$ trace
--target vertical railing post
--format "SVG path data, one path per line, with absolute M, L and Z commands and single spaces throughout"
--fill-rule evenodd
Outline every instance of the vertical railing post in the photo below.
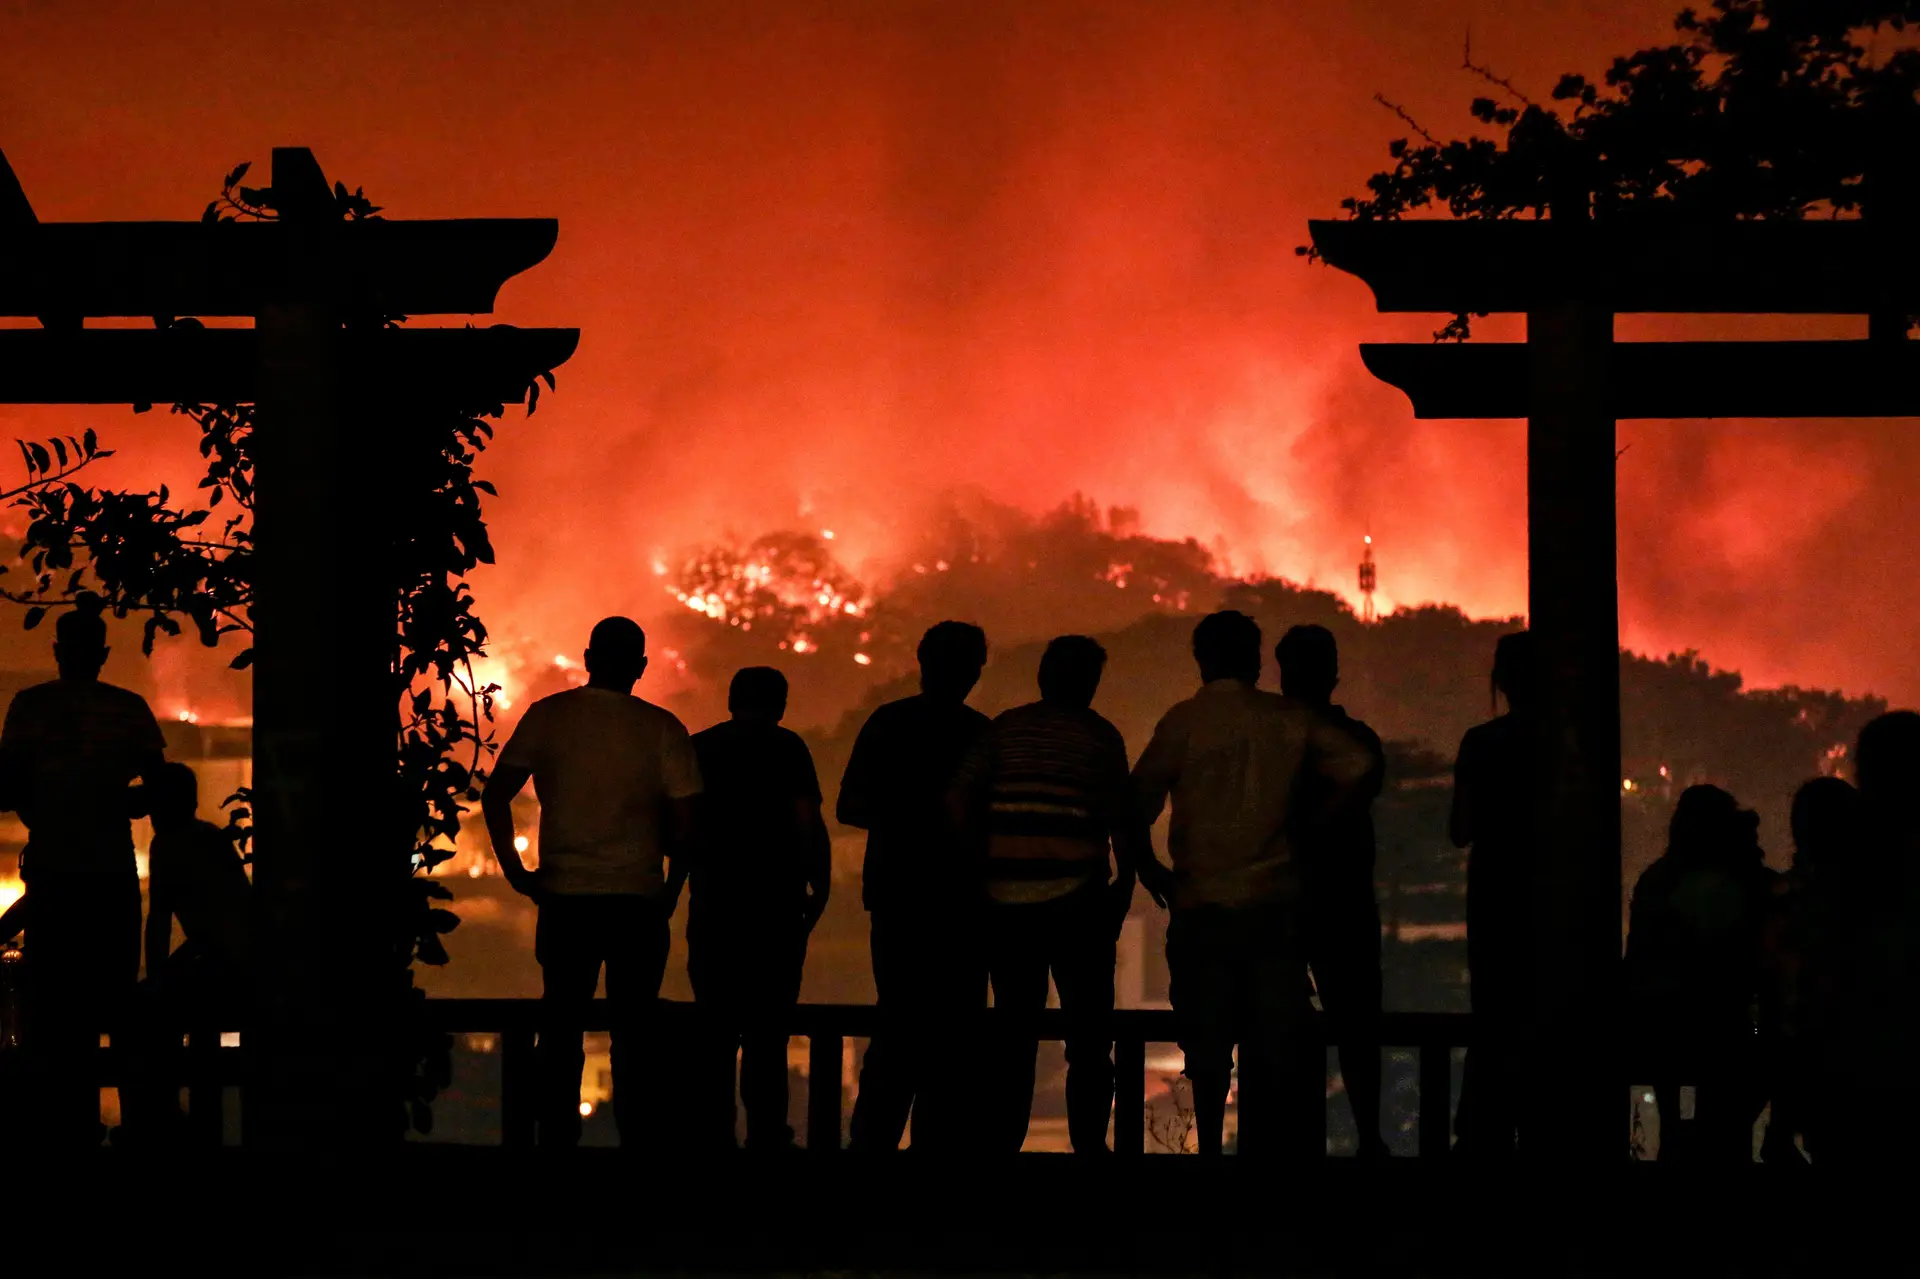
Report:
M 505 1030 L 500 1037 L 502 1059 L 501 1074 L 501 1092 L 502 1144 L 508 1147 L 527 1147 L 534 1144 L 537 1097 L 535 1038 L 533 1029 L 516 1027 Z
M 221 1068 L 221 1034 L 214 1023 L 202 1022 L 194 1025 L 188 1036 L 188 1089 L 189 1095 L 188 1126 L 191 1145 L 199 1147 L 219 1147 L 224 1141 L 224 1080 Z
M 1145 1072 L 1145 1039 L 1123 1031 L 1114 1044 L 1115 1091 L 1114 1102 L 1114 1149 L 1117 1154 L 1131 1157 L 1144 1155 L 1146 1135 Z
M 1443 1043 L 1427 1042 L 1419 1046 L 1419 1086 L 1418 1153 L 1422 1159 L 1437 1159 L 1449 1154 L 1451 1134 L 1451 1048 Z
M 809 1037 L 809 1074 L 807 1104 L 807 1146 L 810 1151 L 836 1153 L 841 1150 L 844 1040 L 839 1034 L 811 1033 Z

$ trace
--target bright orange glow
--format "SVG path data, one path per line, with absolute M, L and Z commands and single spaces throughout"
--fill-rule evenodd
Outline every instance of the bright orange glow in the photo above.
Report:
M 1671 39 L 1677 0 L 1496 6 L 1483 0 L 1392 3 L 1108 5 L 1087 0 L 686 5 L 396 5 L 365 0 L 297 6 L 183 3 L 28 6 L 0 43 L 7 154 L 42 219 L 195 218 L 232 164 L 295 143 L 399 217 L 559 216 L 562 231 L 551 259 L 506 285 L 494 323 L 579 325 L 584 340 L 531 424 L 510 416 L 481 463 L 499 564 L 474 579 L 490 631 L 571 652 L 599 617 L 628 610 L 645 623 L 715 606 L 657 592 L 691 544 L 778 529 L 818 530 L 863 582 L 901 571 L 933 498 L 959 488 L 1042 512 L 1075 492 L 1140 510 L 1142 532 L 1216 546 L 1230 566 L 1326 585 L 1356 602 L 1350 536 L 1370 517 L 1394 551 L 1375 598 L 1382 609 L 1439 599 L 1502 617 L 1526 608 L 1524 433 L 1519 423 L 1414 422 L 1404 399 L 1360 366 L 1358 342 L 1425 339 L 1433 317 L 1377 315 L 1364 284 L 1294 257 L 1309 217 L 1336 216 L 1408 127 L 1372 100 L 1377 88 L 1442 137 L 1480 133 L 1466 107 L 1490 87 L 1459 69 L 1460 40 L 1541 103 L 1564 70 L 1600 74 L 1614 55 Z M 1621 612 L 1626 643 L 1646 651 L 1690 647 L 1762 684 L 1786 681 L 1920 698 L 1920 598 L 1887 585 L 1920 579 L 1920 434 L 1886 424 L 1718 421 L 1621 424 Z M 96 428 L 116 450 L 98 481 L 191 491 L 202 461 L 169 414 L 0 408 L 0 435 Z M 1620 337 L 1841 336 L 1828 321 L 1621 318 Z M 201 680 L 190 703 L 211 720 L 245 709 L 246 682 L 182 643 L 171 680 Z M 40 669 L 46 640 L 11 629 L 10 669 Z M 248 87 L 206 74 L 209 31 Z M 1481 335 L 1510 341 L 1521 328 L 1495 319 Z

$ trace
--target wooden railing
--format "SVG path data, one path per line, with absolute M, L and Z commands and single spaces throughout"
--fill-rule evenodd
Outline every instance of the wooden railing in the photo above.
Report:
M 501 1133 L 504 1146 L 530 1146 L 535 1139 L 536 1041 L 542 1006 L 533 999 L 433 999 L 424 1006 L 433 1028 L 447 1033 L 496 1035 L 501 1059 Z M 795 1008 L 787 1031 L 808 1041 L 807 1127 L 810 1150 L 838 1152 L 843 1125 L 845 1042 L 871 1037 L 883 1026 L 880 1010 L 873 1005 L 801 1004 Z M 1445 1155 L 1450 1145 L 1452 1051 L 1471 1042 L 1471 1017 L 1463 1014 L 1385 1013 L 1379 1024 L 1380 1047 L 1416 1049 L 1418 1090 L 1417 1151 L 1423 1159 Z M 1159 1009 L 1125 1009 L 1112 1014 L 1116 1087 L 1113 1124 L 1114 1149 L 1126 1155 L 1145 1153 L 1147 1132 L 1147 1046 L 1177 1042 L 1175 1013 Z M 220 1048 L 218 1032 L 208 1029 L 188 1036 L 178 1070 L 190 1093 L 191 1123 L 204 1139 L 218 1142 L 222 1089 L 242 1083 L 244 1046 Z M 666 1037 L 694 1034 L 695 1006 L 687 1002 L 661 1001 L 651 1029 Z M 1038 1022 L 1040 1040 L 1060 1040 L 1065 1034 L 1064 1014 L 1057 1008 L 1044 1010 Z M 611 1019 L 606 1001 L 596 1000 L 579 1028 L 582 1033 L 608 1031 Z M 103 1084 L 118 1077 L 117 1054 L 103 1054 Z M 818 1142 L 814 1134 L 835 1133 L 833 1142 Z M 988 1009 L 981 1030 L 989 1029 L 994 1012 Z

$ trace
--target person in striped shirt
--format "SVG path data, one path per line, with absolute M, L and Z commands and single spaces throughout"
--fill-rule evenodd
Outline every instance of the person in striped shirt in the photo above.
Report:
M 1050 973 L 1066 1017 L 1067 1097 L 1070 1142 L 1077 1153 L 1104 1153 L 1114 1085 L 1110 1020 L 1115 1000 L 1116 938 L 1136 881 L 1135 861 L 1148 836 L 1131 803 L 1126 746 L 1119 731 L 1091 707 L 1107 656 L 1095 640 L 1075 635 L 1056 638 L 1047 647 L 1038 668 L 1039 700 L 1002 713 L 978 739 L 960 769 L 950 800 L 956 822 L 977 841 L 984 836 L 985 946 L 994 1005 L 1006 1013 L 994 1038 L 989 1107 L 981 1139 L 987 1148 L 1016 1153 L 1028 1134 L 1038 1040 L 1031 1020 L 1046 1006 Z

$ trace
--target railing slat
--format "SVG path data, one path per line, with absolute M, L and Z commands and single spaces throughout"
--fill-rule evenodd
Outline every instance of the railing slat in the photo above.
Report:
M 838 1034 L 816 1033 L 809 1037 L 809 1076 L 807 1100 L 807 1146 L 810 1151 L 825 1153 L 840 1152 L 842 1140 L 842 1117 L 844 1037 Z
M 533 1146 L 535 1140 L 537 1105 L 537 1064 L 535 1060 L 535 1035 L 530 1027 L 516 1026 L 501 1033 L 501 1111 L 502 1145 L 509 1147 Z
M 1113 1148 L 1118 1155 L 1139 1156 L 1144 1153 L 1146 1132 L 1145 1073 L 1145 1040 L 1126 1036 L 1117 1040 L 1114 1046 L 1115 1087 Z
M 1448 1043 L 1428 1041 L 1419 1046 L 1419 1092 L 1418 1147 L 1421 1159 L 1443 1158 L 1450 1149 L 1451 1125 L 1451 1068 L 1452 1048 Z

